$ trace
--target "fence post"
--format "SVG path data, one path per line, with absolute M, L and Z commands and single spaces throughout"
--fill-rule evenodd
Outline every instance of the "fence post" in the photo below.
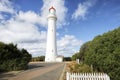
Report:
M 68 71 L 66 74 L 66 80 L 70 80 L 70 73 Z

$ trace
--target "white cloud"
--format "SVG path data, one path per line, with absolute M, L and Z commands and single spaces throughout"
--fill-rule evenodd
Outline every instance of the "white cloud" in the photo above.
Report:
M 13 8 L 12 3 L 8 0 L 0 0 L 0 12 L 4 12 L 13 13 L 15 12 Z
M 69 56 L 76 52 L 78 49 L 79 51 L 80 46 L 84 43 L 82 41 L 77 39 L 75 36 L 71 35 L 64 35 L 64 37 L 61 37 L 60 41 L 59 39 L 57 43 L 58 47 L 58 54 L 67 55 L 65 56 L 69 55 Z
M 38 33 L 36 28 L 35 25 L 29 23 L 21 22 L 13 20 L 11 20 L 5 24 L 1 25 L 0 28 L 1 28 L 0 31 L 1 34 L 0 35 L 3 37 L 0 39 L 4 39 L 2 41 L 8 42 L 6 41 L 8 40 L 3 38 L 9 37 L 10 41 L 9 39 L 9 42 L 16 42 L 25 41 L 30 38 L 32 39 L 29 40 L 34 40 L 35 38 L 34 37 L 37 36 L 33 34 Z M 31 38 L 32 35 L 33 37 Z
M 38 56 L 45 55 L 46 45 L 46 38 L 42 40 L 39 40 L 39 42 L 29 43 L 19 43 L 18 47 L 27 49 L 30 54 L 31 52 L 32 56 Z M 44 37 L 44 34 L 43 35 Z M 40 36 L 39 35 L 39 37 L 40 37 Z
M 45 53 L 46 35 L 46 31 L 41 31 L 36 24 L 37 23 L 39 23 L 39 20 L 40 16 L 34 12 L 33 11 L 29 11 L 25 12 L 20 11 L 18 14 L 14 15 L 14 17 L 12 17 L 8 20 L 5 21 L 3 19 L 2 22 L 3 20 L 4 22 L 0 24 L 0 41 L 7 43 L 13 42 L 14 44 L 18 44 L 19 49 L 20 48 L 24 48 L 28 50 L 33 56 L 37 56 L 41 55 Z
M 41 19 L 40 21 L 40 16 L 34 12 L 33 11 L 29 11 L 25 12 L 19 11 L 19 13 L 16 17 L 16 19 L 24 22 L 24 21 L 35 24 L 36 23 L 40 23 Z
M 78 7 L 72 15 L 72 19 L 76 19 L 74 20 L 81 19 L 85 19 L 85 17 L 88 12 L 89 8 L 93 6 L 95 4 L 96 0 L 86 0 L 85 2 L 81 3 L 78 4 Z
M 4 19 L 4 18 L 0 13 L 0 20 Z

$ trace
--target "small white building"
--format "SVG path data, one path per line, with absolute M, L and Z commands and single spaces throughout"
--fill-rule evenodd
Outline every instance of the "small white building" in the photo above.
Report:
M 63 62 L 63 56 L 59 55 L 56 57 L 56 62 Z

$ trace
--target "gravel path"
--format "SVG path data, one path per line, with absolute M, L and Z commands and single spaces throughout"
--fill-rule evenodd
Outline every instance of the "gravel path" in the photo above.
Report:
M 15 75 L 10 77 L 6 75 L 2 75 L 5 77 L 1 78 L 0 79 L 1 80 L 58 80 L 59 79 L 62 72 L 64 68 L 65 64 L 66 63 L 34 63 L 30 64 L 30 66 L 28 70 L 24 71 L 21 72 Z M 7 77 L 9 78 L 4 78 Z

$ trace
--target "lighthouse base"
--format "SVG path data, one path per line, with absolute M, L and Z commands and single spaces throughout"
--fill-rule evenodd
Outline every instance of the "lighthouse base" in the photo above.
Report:
M 45 57 L 45 62 L 63 62 L 63 56 L 58 55 L 57 57 L 53 59 L 54 58 L 49 58 Z

